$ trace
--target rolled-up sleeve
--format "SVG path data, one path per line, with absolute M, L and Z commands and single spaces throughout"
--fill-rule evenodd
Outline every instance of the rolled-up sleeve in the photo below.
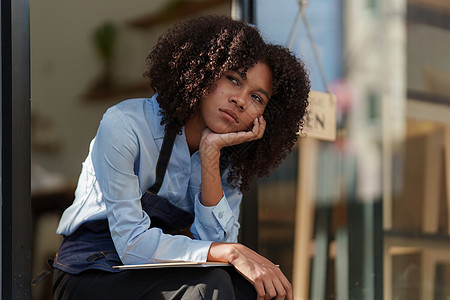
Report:
M 195 219 L 191 228 L 194 238 L 201 240 L 207 240 L 221 242 L 237 242 L 240 225 L 238 221 L 239 215 L 240 205 L 242 198 L 242 194 L 237 190 L 231 188 L 227 182 L 223 184 L 224 195 L 217 205 L 213 206 L 204 206 L 201 202 L 201 192 L 196 192 L 194 201 Z
M 140 151 L 139 144 L 140 140 L 127 118 L 119 109 L 113 108 L 106 112 L 100 124 L 92 151 L 92 161 L 105 205 L 112 238 L 118 253 L 124 264 L 131 264 L 150 263 L 155 261 L 166 260 L 206 261 L 211 241 L 207 240 L 194 240 L 184 236 L 177 236 L 165 234 L 159 228 L 149 228 L 151 220 L 143 210 L 140 201 L 142 194 L 139 184 L 139 179 L 135 171 L 135 163 Z M 149 150 L 159 152 L 155 144 L 155 149 Z M 155 165 L 158 156 L 155 156 Z M 150 135 L 145 138 L 152 138 Z

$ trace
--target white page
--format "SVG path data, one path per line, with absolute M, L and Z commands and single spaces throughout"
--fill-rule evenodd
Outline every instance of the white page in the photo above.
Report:
M 175 267 L 217 267 L 232 266 L 232 265 L 228 263 L 216 262 L 200 262 L 178 261 L 167 261 L 169 262 L 157 263 L 146 264 L 128 265 L 114 266 L 113 268 L 125 270 L 138 269 L 160 268 Z

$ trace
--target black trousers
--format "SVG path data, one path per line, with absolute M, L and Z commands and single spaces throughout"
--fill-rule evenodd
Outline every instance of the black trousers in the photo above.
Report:
M 53 295 L 55 300 L 66 299 L 84 300 L 93 299 L 97 300 L 106 299 L 116 300 L 137 299 L 174 299 L 215 299 L 219 300 L 246 299 L 256 299 L 256 292 L 252 284 L 245 279 L 233 267 L 207 267 L 205 268 L 173 268 L 130 270 L 114 273 L 97 270 L 88 270 L 76 275 L 66 273 L 58 269 L 54 269 L 53 278 Z

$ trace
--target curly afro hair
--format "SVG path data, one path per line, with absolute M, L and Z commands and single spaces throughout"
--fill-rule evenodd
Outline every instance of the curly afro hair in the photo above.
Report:
M 201 101 L 209 92 L 216 81 L 228 70 L 242 68 L 248 68 L 252 66 L 264 56 L 265 44 L 256 29 L 240 21 L 235 21 L 223 16 L 208 16 L 192 19 L 179 23 L 165 34 L 160 37 L 157 43 L 147 58 L 148 69 L 143 75 L 151 79 L 152 88 L 158 93 L 157 100 L 162 110 L 163 124 L 167 124 L 168 128 L 179 130 L 198 109 Z
M 258 62 L 265 62 L 271 68 L 273 81 L 272 96 L 263 115 L 267 123 L 264 135 L 261 139 L 222 149 L 221 166 L 223 168 L 229 165 L 228 180 L 234 187 L 238 187 L 242 191 L 248 190 L 254 178 L 268 175 L 270 170 L 276 168 L 291 150 L 298 138 L 298 133 L 302 128 L 307 107 L 310 84 L 304 64 L 285 48 L 281 46 L 266 44 L 261 37 L 257 29 L 245 23 L 222 16 L 205 16 L 181 22 L 160 37 L 157 43 L 147 58 L 148 70 L 143 74 L 150 79 L 152 88 L 158 93 L 157 100 L 161 108 L 162 120 L 161 125 L 166 125 L 166 130 L 174 130 L 178 132 L 199 109 L 201 102 L 213 88 L 217 80 L 227 71 L 243 68 L 244 72 Z

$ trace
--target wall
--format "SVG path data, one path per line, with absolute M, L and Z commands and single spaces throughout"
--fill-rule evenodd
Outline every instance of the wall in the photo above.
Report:
M 450 49 L 450 30 L 424 24 L 410 23 L 408 29 L 407 50 L 408 48 L 407 62 L 408 76 L 407 81 L 408 89 L 421 91 L 436 92 L 450 96 L 450 91 L 447 86 L 447 92 L 443 92 L 443 88 L 435 91 L 426 86 L 427 77 L 434 77 L 440 75 L 442 76 L 442 84 L 450 78 L 450 60 L 441 58 L 448 57 L 448 49 Z
M 152 12 L 159 8 L 164 1 L 152 1 L 150 6 L 148 1 L 134 0 L 126 5 L 118 1 L 74 1 L 55 1 L 44 0 L 31 2 L 31 51 L 32 69 L 31 73 L 32 87 L 32 110 L 34 115 L 38 115 L 52 123 L 52 128 L 53 141 L 59 145 L 59 151 L 45 151 L 39 152 L 33 151 L 33 165 L 38 163 L 48 170 L 60 172 L 68 180 L 72 182 L 76 179 L 80 170 L 81 163 L 87 153 L 89 140 L 93 137 L 103 112 L 107 107 L 122 99 L 118 99 L 96 103 L 87 103 L 83 101 L 83 94 L 99 73 L 101 66 L 91 42 L 91 36 L 94 29 L 107 20 L 121 22 L 140 15 L 144 12 Z M 142 74 L 142 69 L 144 58 L 142 41 L 136 41 L 137 36 L 133 33 L 128 36 L 123 35 L 128 29 L 120 28 L 120 48 L 117 55 L 125 56 L 126 68 L 122 66 L 120 72 L 131 78 L 133 73 L 138 77 Z M 132 59 L 137 56 L 141 58 L 141 66 Z M 126 42 L 139 47 L 122 47 Z

